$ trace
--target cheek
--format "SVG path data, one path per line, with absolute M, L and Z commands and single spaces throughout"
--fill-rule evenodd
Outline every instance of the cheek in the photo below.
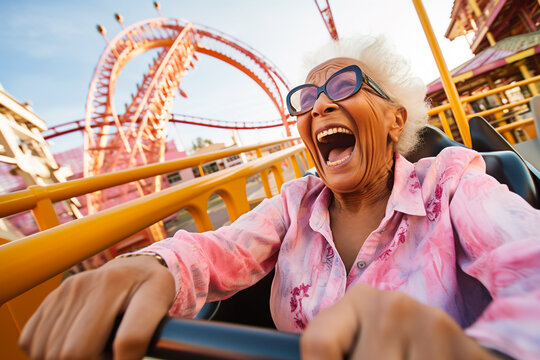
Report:
M 303 116 L 299 116 L 297 119 L 297 128 L 300 136 L 305 144 L 307 145 L 307 143 L 311 141 L 311 122 L 308 115 L 303 115 Z

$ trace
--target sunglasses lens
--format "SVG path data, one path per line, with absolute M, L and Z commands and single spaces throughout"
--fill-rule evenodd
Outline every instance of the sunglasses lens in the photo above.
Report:
M 329 80 L 326 86 L 326 91 L 328 95 L 331 99 L 335 101 L 343 99 L 348 97 L 352 95 L 356 89 L 357 81 L 357 77 L 355 72 L 351 70 L 343 72 L 335 76 Z
M 297 90 L 291 94 L 289 100 L 292 111 L 292 115 L 304 112 L 310 110 L 313 106 L 316 100 L 317 92 L 317 87 L 309 85 L 309 86 L 304 87 Z

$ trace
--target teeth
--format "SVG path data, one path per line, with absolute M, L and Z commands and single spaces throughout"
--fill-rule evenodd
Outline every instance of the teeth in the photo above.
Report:
M 349 130 L 345 128 L 339 127 L 334 127 L 336 128 L 332 128 L 324 130 L 321 132 L 317 134 L 317 138 L 318 142 L 326 142 L 322 140 L 326 137 L 326 136 L 338 133 L 351 134 L 353 133 Z
M 342 163 L 347 160 L 350 156 L 350 154 L 348 154 L 348 155 L 341 159 L 337 160 L 333 162 L 328 160 L 327 163 L 328 166 L 336 166 Z

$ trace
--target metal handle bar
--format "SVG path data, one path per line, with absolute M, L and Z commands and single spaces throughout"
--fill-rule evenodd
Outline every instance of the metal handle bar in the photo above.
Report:
M 215 321 L 177 319 L 165 317 L 157 328 L 147 354 L 149 356 L 165 359 L 202 360 L 245 359 L 286 360 L 300 359 L 299 344 L 299 335 L 254 327 L 224 323 Z

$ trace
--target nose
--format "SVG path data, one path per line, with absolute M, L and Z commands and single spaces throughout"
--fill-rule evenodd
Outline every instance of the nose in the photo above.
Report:
M 338 109 L 339 109 L 338 105 L 330 99 L 328 97 L 324 92 L 322 92 L 315 102 L 313 108 L 311 112 L 312 117 L 320 116 L 326 113 L 329 113 Z

